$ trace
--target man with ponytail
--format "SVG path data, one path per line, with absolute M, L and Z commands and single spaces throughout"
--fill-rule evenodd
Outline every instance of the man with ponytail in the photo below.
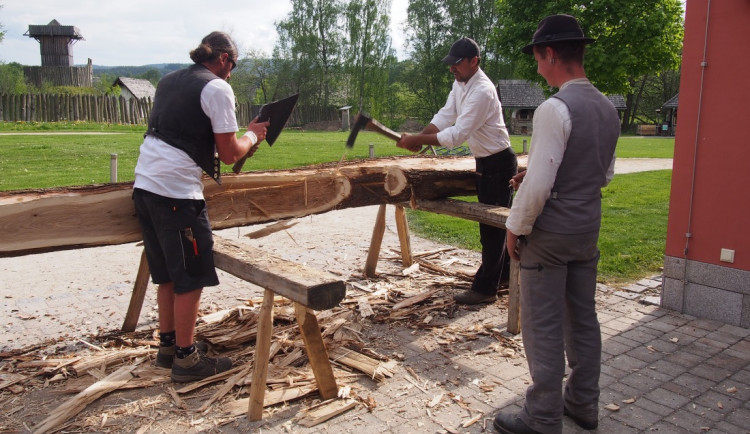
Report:
M 133 197 L 137 214 L 142 230 L 145 249 L 152 280 L 158 286 L 157 301 L 159 316 L 160 345 L 156 360 L 156 366 L 171 368 L 171 378 L 177 382 L 196 381 L 230 369 L 233 363 L 227 357 L 212 358 L 206 356 L 207 345 L 193 341 L 202 288 L 219 284 L 213 260 L 213 239 L 203 194 L 202 175 L 204 171 L 217 183 L 221 183 L 220 163 L 231 164 L 246 155 L 252 155 L 266 135 L 267 122 L 259 123 L 256 118 L 247 127 L 247 132 L 238 139 L 234 92 L 227 82 L 238 62 L 238 49 L 230 36 L 222 32 L 212 32 L 203 39 L 198 47 L 189 53 L 194 65 L 164 76 L 158 84 L 151 113 L 136 168 Z

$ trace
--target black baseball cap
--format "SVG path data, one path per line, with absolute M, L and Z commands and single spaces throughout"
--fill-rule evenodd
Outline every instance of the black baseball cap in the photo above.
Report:
M 449 54 L 442 59 L 442 62 L 449 65 L 453 65 L 461 61 L 462 59 L 467 58 L 479 57 L 480 51 L 478 44 L 472 39 L 467 37 L 463 37 L 455 42 L 451 47 Z
M 532 54 L 534 45 L 547 44 L 560 41 L 580 41 L 585 44 L 594 42 L 594 39 L 585 37 L 584 33 L 575 17 L 564 14 L 546 16 L 539 23 L 537 29 L 534 34 L 531 43 L 522 48 L 522 52 L 526 54 Z

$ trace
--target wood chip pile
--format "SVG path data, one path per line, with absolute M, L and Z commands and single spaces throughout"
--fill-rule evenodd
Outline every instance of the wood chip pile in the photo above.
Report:
M 151 432 L 159 421 L 169 417 L 187 429 L 218 429 L 245 416 L 248 410 L 249 383 L 252 376 L 258 312 L 262 299 L 249 299 L 232 309 L 202 314 L 195 336 L 209 344 L 209 355 L 230 356 L 235 366 L 232 370 L 198 382 L 181 384 L 171 382 L 169 369 L 153 367 L 158 345 L 158 330 L 146 330 L 129 333 L 114 332 L 80 339 L 73 344 L 54 341 L 0 354 L 0 402 L 4 410 L 0 418 L 0 431 L 36 432 L 81 431 L 114 432 Z M 429 333 L 431 337 L 423 346 L 423 351 L 439 351 L 449 357 L 456 343 L 489 336 L 496 340 L 486 350 L 510 358 L 522 357 L 520 338 L 513 338 L 487 323 L 458 325 L 452 321 L 457 309 L 452 297 L 455 290 L 469 288 L 473 270 L 459 259 L 440 260 L 448 248 L 415 255 L 415 265 L 396 273 L 382 273 L 374 280 L 349 279 L 346 298 L 337 308 L 316 312 L 339 390 L 339 398 L 321 402 L 295 318 L 294 305 L 279 296 L 274 301 L 274 324 L 263 418 L 288 410 L 290 401 L 301 403 L 302 410 L 289 415 L 292 425 L 311 427 L 358 407 L 371 410 L 378 405 L 368 391 L 373 385 L 402 380 L 424 387 L 412 369 L 403 365 L 404 357 L 397 349 L 387 356 L 373 349 L 379 345 L 367 335 L 371 324 L 387 324 L 394 329 L 413 329 L 415 333 Z M 398 261 L 401 257 L 394 251 L 389 260 Z

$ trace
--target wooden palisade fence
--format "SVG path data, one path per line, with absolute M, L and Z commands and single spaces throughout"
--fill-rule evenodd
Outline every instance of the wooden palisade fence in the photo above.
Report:
M 0 94 L 0 121 L 21 122 L 46 122 L 79 121 L 120 124 L 146 124 L 153 105 L 152 98 L 126 99 L 121 96 L 101 95 L 18 94 Z M 310 122 L 337 120 L 339 115 L 335 108 L 308 108 L 297 107 L 287 123 L 287 127 L 298 127 Z M 242 103 L 237 105 L 237 117 L 240 128 L 244 128 L 259 112 L 261 106 Z

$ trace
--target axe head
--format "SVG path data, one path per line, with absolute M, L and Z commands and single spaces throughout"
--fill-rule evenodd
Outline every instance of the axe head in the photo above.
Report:
M 356 117 L 349 136 L 346 143 L 346 148 L 352 148 L 353 146 L 359 131 L 365 128 L 373 119 L 363 112 L 359 112 Z

